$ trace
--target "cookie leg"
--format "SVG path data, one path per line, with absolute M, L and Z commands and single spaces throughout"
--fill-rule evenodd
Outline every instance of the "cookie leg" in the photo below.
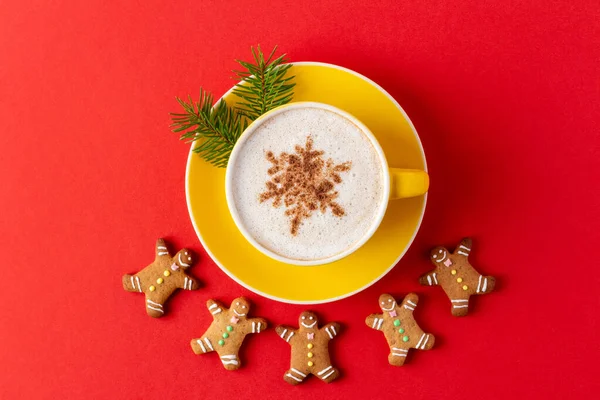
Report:
M 320 379 L 327 383 L 329 383 L 336 379 L 339 375 L 339 371 L 335 368 L 330 365 L 330 366 L 327 367 L 323 369 L 316 374 Z
M 146 298 L 146 309 L 147 313 L 150 317 L 157 318 L 161 317 L 163 316 L 165 312 L 163 306 L 160 301 L 157 300 L 159 299 L 151 299 L 148 295 Z
M 466 316 L 468 313 L 469 302 L 469 298 L 467 297 L 468 298 L 456 299 L 451 299 L 452 307 L 452 315 L 460 317 L 461 316 Z
M 225 369 L 230 370 L 236 370 L 240 368 L 241 366 L 241 362 L 238 357 L 237 353 L 235 354 L 222 354 L 224 355 L 219 354 L 222 363 Z
M 287 371 L 286 372 L 283 377 L 286 382 L 292 384 L 292 385 L 296 385 L 300 383 L 307 377 L 308 371 L 304 370 L 304 371 L 292 367 Z
M 201 354 L 208 353 L 214 351 L 214 347 L 213 347 L 212 343 L 208 337 L 201 337 L 203 338 L 196 339 L 192 339 L 190 343 L 193 351 L 196 354 Z
M 142 292 L 141 285 L 141 283 L 139 277 L 126 274 L 122 278 L 122 284 L 124 289 L 129 292 Z
M 397 366 L 402 366 L 406 360 L 407 355 L 408 353 L 408 349 L 404 349 L 395 347 L 391 347 L 390 349 L 390 353 L 388 357 L 388 361 L 390 365 Z
M 418 342 L 415 347 L 417 349 L 424 350 L 428 350 L 432 348 L 434 344 L 435 341 L 435 337 L 431 334 L 426 333 L 422 333 Z
M 495 278 L 491 276 L 484 276 L 480 275 L 479 277 L 477 290 L 476 291 L 477 294 L 483 294 L 491 292 L 494 289 L 495 285 Z

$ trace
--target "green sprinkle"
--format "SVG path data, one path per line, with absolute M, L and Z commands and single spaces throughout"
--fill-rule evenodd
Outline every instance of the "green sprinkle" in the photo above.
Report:
M 400 328 L 399 331 L 399 333 L 403 334 L 405 331 L 403 328 Z
M 228 338 L 229 336 L 230 335 L 226 332 L 222 334 L 223 339 L 224 338 Z
M 228 326 L 227 325 L 226 330 L 230 332 L 233 331 L 233 327 L 232 326 Z
M 407 336 L 405 336 L 401 339 L 405 342 L 407 342 L 409 339 L 409 337 Z
M 396 327 L 400 325 L 400 321 L 401 320 L 397 319 L 393 321 L 395 327 L 396 325 Z
M 219 340 L 218 343 L 219 345 L 223 346 L 225 343 L 225 341 L 223 340 Z

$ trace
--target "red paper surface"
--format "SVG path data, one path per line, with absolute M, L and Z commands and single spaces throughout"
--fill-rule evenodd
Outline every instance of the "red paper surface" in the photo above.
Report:
M 430 398 L 591 398 L 598 393 L 599 226 L 600 8 L 597 1 L 490 2 L 477 0 L 437 1 L 276 1 L 110 2 L 93 0 L 64 2 L 5 0 L 0 13 L 0 225 L 1 239 L 0 398 L 138 399 L 191 398 Z M 249 338 L 242 353 L 246 367 L 236 372 L 224 371 L 215 355 L 194 356 L 188 342 L 202 333 L 211 320 L 204 304 L 212 296 L 226 301 L 243 294 L 254 300 L 256 313 L 276 323 L 294 324 L 302 308 L 262 299 L 234 283 L 210 260 L 198 242 L 187 213 L 183 186 L 187 149 L 168 128 L 170 111 L 179 110 L 173 96 L 197 93 L 201 84 L 218 96 L 229 88 L 233 58 L 248 58 L 250 45 L 258 43 L 267 49 L 278 43 L 293 61 L 326 61 L 356 70 L 380 83 L 404 106 L 419 131 L 428 159 L 432 184 L 424 223 L 410 251 L 389 275 L 369 289 L 344 301 L 311 307 L 325 319 L 343 322 L 344 330 L 332 343 L 332 354 L 344 377 L 328 386 L 314 378 L 295 388 L 281 380 L 289 364 L 289 346 L 272 331 Z M 203 260 L 192 271 L 203 284 L 201 291 L 180 293 L 171 300 L 169 315 L 157 321 L 145 315 L 143 297 L 122 291 L 121 274 L 137 271 L 152 260 L 154 241 L 163 235 L 175 246 L 190 246 Z M 464 234 L 474 237 L 473 264 L 483 273 L 498 277 L 498 292 L 475 299 L 472 313 L 463 319 L 451 318 L 448 301 L 440 289 L 418 286 L 417 277 L 430 268 L 427 252 L 434 244 L 454 245 Z M 416 290 L 422 297 L 416 316 L 424 329 L 437 335 L 433 351 L 415 352 L 404 368 L 389 367 L 384 337 L 363 325 L 365 316 L 377 310 L 377 296 L 384 291 L 398 296 Z

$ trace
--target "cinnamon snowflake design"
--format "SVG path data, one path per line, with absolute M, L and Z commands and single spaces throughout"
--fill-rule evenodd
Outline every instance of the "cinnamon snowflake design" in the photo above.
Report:
M 350 171 L 352 162 L 344 162 L 336 165 L 331 158 L 325 160 L 323 156 L 325 151 L 313 149 L 313 139 L 308 136 L 304 147 L 295 145 L 295 153 L 289 154 L 285 152 L 276 157 L 271 151 L 267 151 L 265 155 L 267 159 L 272 165 L 267 171 L 270 178 L 266 183 L 267 190 L 260 194 L 259 198 L 261 203 L 272 199 L 272 206 L 278 208 L 283 204 L 286 208 L 285 214 L 290 220 L 290 232 L 293 236 L 297 235 L 300 226 L 304 220 L 311 217 L 315 211 L 319 210 L 324 214 L 329 208 L 334 216 L 341 217 L 345 215 L 345 209 L 335 201 L 338 196 L 335 186 L 343 181 L 339 173 Z

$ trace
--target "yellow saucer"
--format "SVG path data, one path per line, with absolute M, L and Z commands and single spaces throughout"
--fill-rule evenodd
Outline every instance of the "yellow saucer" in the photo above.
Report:
M 379 229 L 365 245 L 349 256 L 333 263 L 319 266 L 294 266 L 273 260 L 252 247 L 237 229 L 229 213 L 225 197 L 225 169 L 212 167 L 190 150 L 186 173 L 186 194 L 189 213 L 196 232 L 205 249 L 219 267 L 234 280 L 250 290 L 268 298 L 289 303 L 312 304 L 328 302 L 341 299 L 361 291 L 383 277 L 402 257 L 414 239 L 422 220 L 427 196 L 391 201 Z M 420 140 L 413 125 L 401 107 L 385 90 L 369 79 L 353 71 L 333 65 L 313 62 L 295 63 L 289 72 L 296 76 L 295 101 L 314 101 L 330 104 L 349 112 L 367 125 L 376 137 L 384 151 L 390 167 L 410 168 L 427 170 L 425 158 Z M 230 90 L 223 98 L 230 100 L 233 96 Z

